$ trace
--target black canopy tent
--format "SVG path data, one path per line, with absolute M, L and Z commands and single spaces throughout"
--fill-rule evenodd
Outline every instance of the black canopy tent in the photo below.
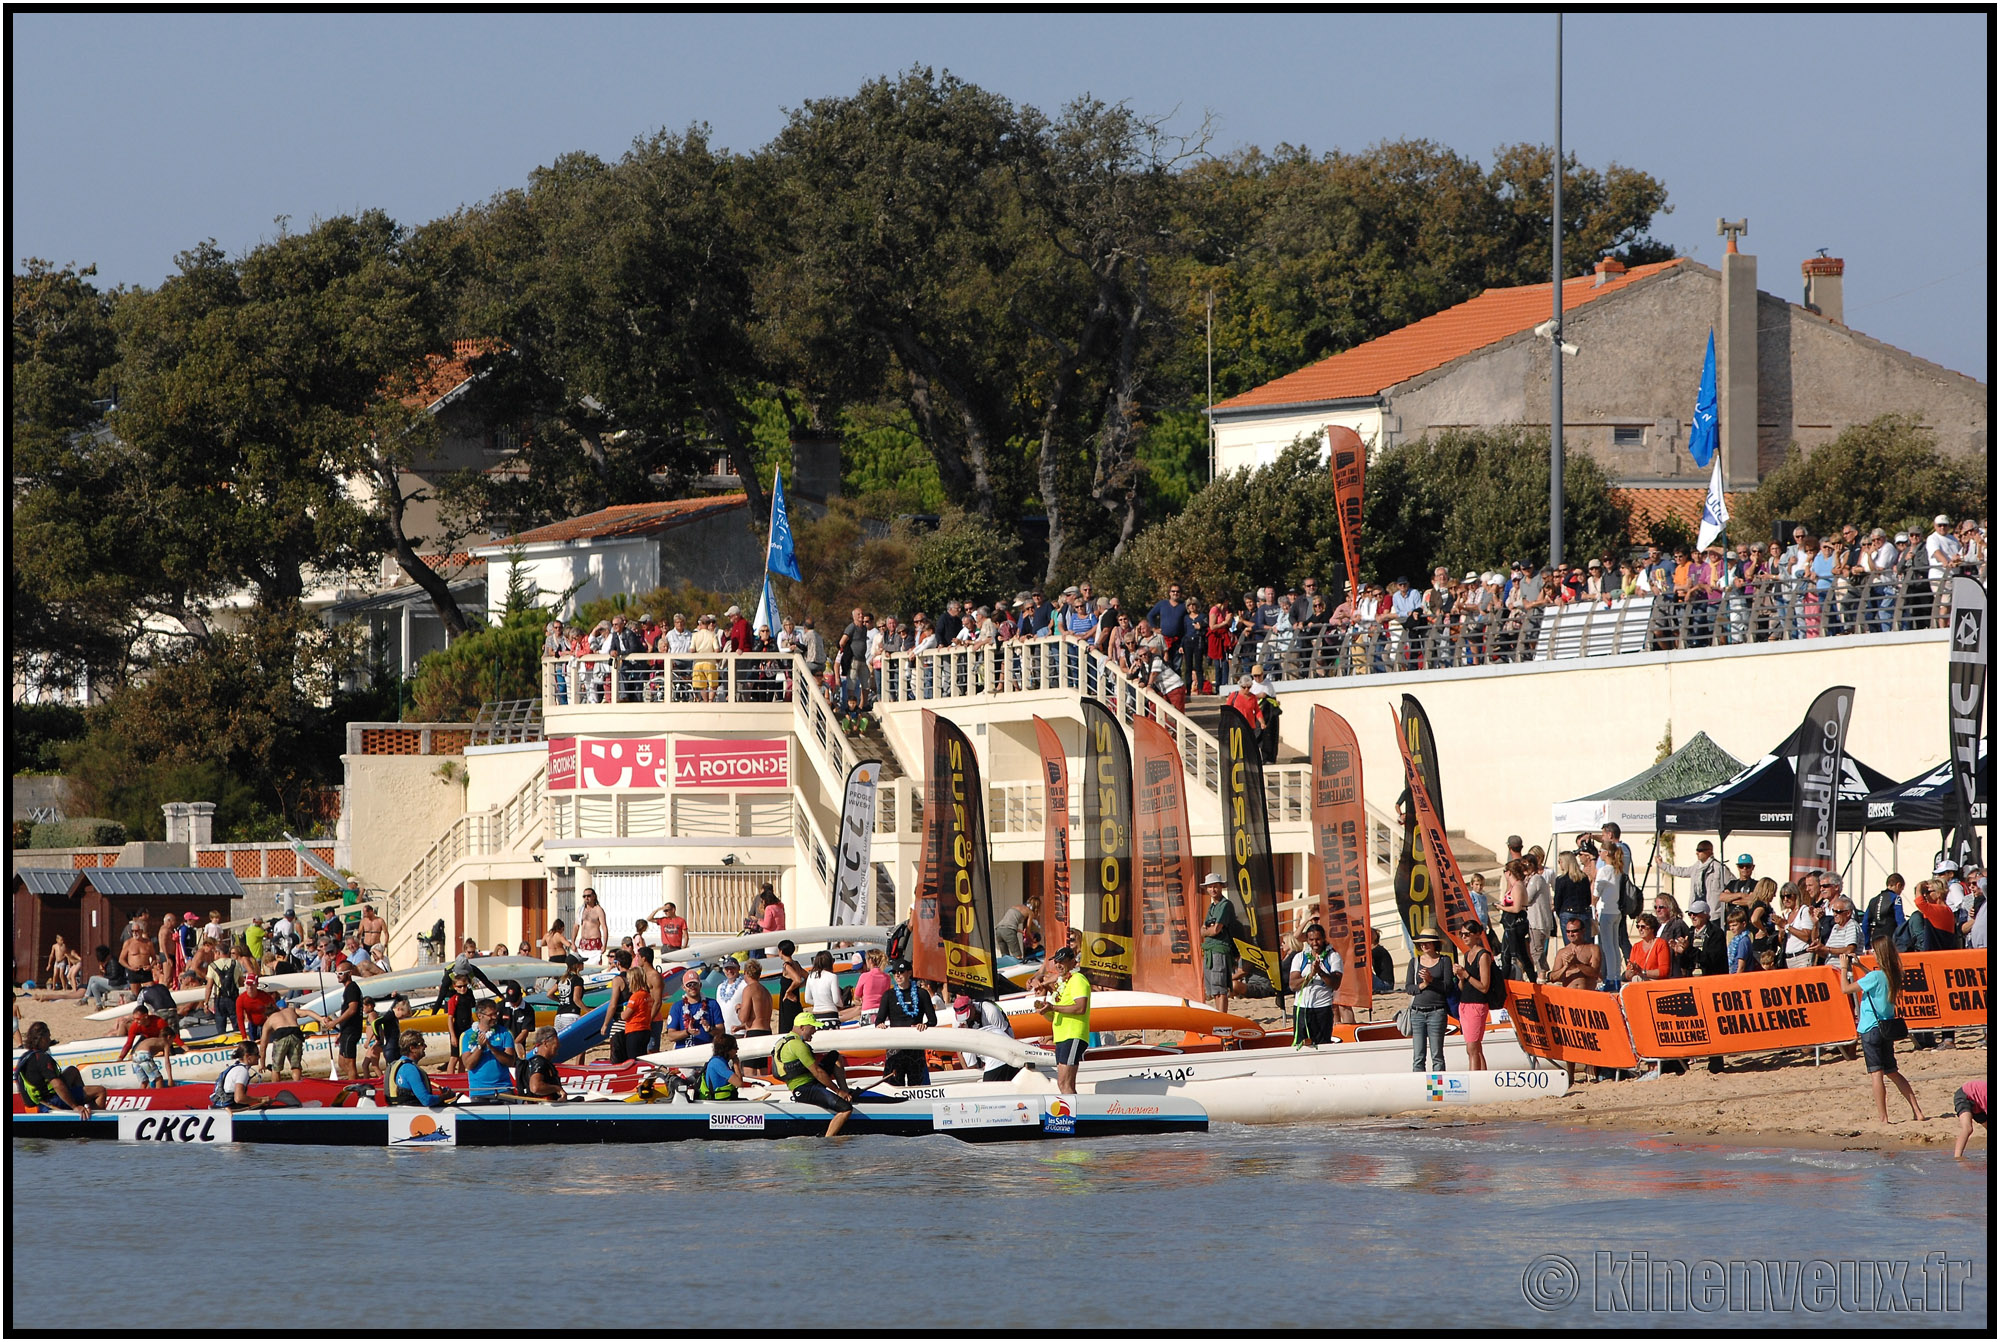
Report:
M 1796 782 L 1796 735 L 1727 781 L 1704 792 L 1659 801 L 1656 805 L 1656 836 L 1669 830 L 1717 834 L 1720 849 L 1731 832 L 1789 832 L 1793 829 Z M 1855 836 L 1850 859 L 1862 850 L 1867 824 L 1867 803 L 1872 794 L 1895 786 L 1892 779 L 1848 754 L 1842 758 L 1836 805 L 1836 828 Z
M 1764 756 L 1724 783 L 1701 793 L 1656 802 L 1656 830 L 1713 833 L 1724 838 L 1731 832 L 1790 832 L 1794 820 L 1795 769 L 1789 741 L 1779 752 Z M 1869 795 L 1895 785 L 1892 779 L 1851 756 L 1843 757 L 1837 804 L 1838 825 L 1842 830 L 1859 831 L 1865 825 Z
M 1949 812 L 1957 793 L 1951 760 L 1946 760 L 1918 777 L 1870 794 L 1866 799 L 1865 826 L 1870 832 L 1893 834 L 1914 831 L 1942 830 L 1951 823 Z M 1986 824 L 1990 808 L 1988 800 L 1993 786 L 1993 763 L 1988 749 L 1982 744 L 1978 761 L 1979 797 L 1972 806 L 1974 823 Z

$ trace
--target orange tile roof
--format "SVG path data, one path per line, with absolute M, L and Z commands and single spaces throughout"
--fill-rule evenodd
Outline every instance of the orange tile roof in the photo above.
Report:
M 655 533 L 747 506 L 747 494 L 735 493 L 639 504 L 621 505 L 518 533 L 495 542 L 495 546 L 623 537 Z
M 1650 524 L 1663 517 L 1672 516 L 1684 523 L 1691 534 L 1698 534 L 1707 495 L 1706 487 L 1637 487 L 1616 488 L 1611 491 L 1614 500 L 1628 509 L 1630 518 L 1629 534 L 1636 541 L 1643 542 L 1649 533 Z M 1725 492 L 1725 503 L 1733 513 L 1736 500 L 1743 496 L 1737 493 Z
M 424 367 L 416 372 L 414 389 L 402 398 L 405 404 L 415 406 L 431 406 L 467 381 L 470 375 L 468 366 L 475 357 L 504 351 L 508 347 L 496 338 L 453 340 L 451 357 L 433 354 L 427 357 Z
M 1218 410 L 1315 403 L 1348 398 L 1367 397 L 1503 339 L 1535 327 L 1551 317 L 1550 284 L 1488 290 L 1467 301 L 1217 404 Z M 1564 281 L 1564 312 L 1620 291 L 1636 282 L 1681 264 L 1678 259 L 1633 268 L 1599 286 L 1595 273 Z

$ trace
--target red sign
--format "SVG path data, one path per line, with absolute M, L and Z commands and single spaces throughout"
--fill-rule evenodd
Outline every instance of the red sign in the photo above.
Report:
M 665 738 L 599 738 L 582 740 L 579 759 L 580 787 L 596 789 L 632 789 L 663 790 L 667 785 L 667 754 Z
M 548 790 L 573 790 L 576 786 L 577 738 L 550 738 L 548 742 L 547 785 Z
M 783 789 L 789 787 L 789 748 L 787 739 L 720 739 L 676 738 L 674 744 L 673 785 L 677 788 Z

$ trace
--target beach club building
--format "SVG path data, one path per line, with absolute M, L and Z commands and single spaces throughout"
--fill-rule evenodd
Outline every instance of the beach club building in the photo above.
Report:
M 828 923 L 845 784 L 855 764 L 877 758 L 883 767 L 869 828 L 878 922 L 909 917 L 921 867 L 924 713 L 954 721 L 972 743 L 984 784 L 996 908 L 1040 889 L 1048 808 L 1033 719 L 1052 722 L 1069 751 L 1071 836 L 1081 835 L 1082 698 L 1098 699 L 1125 721 L 1149 714 L 1174 736 L 1186 772 L 1193 848 L 1201 870 L 1219 864 L 1223 849 L 1221 753 L 1212 700 L 1179 713 L 1076 644 L 1041 641 L 889 658 L 876 731 L 847 734 L 826 691 L 791 658 L 762 654 L 709 655 L 705 672 L 688 658 L 634 657 L 615 670 L 601 663 L 547 662 L 539 738 L 478 744 L 466 724 L 351 723 L 338 859 L 362 876 L 391 922 L 395 963 L 415 963 L 418 939 L 437 930 L 484 945 L 534 943 L 556 917 L 574 931 L 581 890 L 595 888 L 615 939 L 668 900 L 677 904 L 697 936 L 735 934 L 756 892 L 769 883 L 794 928 Z M 1849 751 L 1888 776 L 1916 778 L 1945 757 L 1947 630 L 1929 629 L 1674 651 L 1605 652 L 1529 662 L 1281 682 L 1280 759 L 1264 771 L 1282 926 L 1311 913 L 1308 734 L 1314 706 L 1330 707 L 1352 724 L 1361 745 L 1372 921 L 1400 963 L 1392 875 L 1402 833 L 1393 816 L 1404 778 L 1386 708 L 1407 692 L 1421 699 L 1436 732 L 1444 816 L 1462 867 L 1494 874 L 1509 834 L 1550 845 L 1553 803 L 1589 796 L 1653 766 L 1663 737 L 1682 742 L 1701 732 L 1746 762 L 1794 732 L 1813 697 L 1834 683 L 1856 686 Z M 1784 869 L 1784 834 L 1730 836 L 1767 871 Z M 1878 836 L 1859 861 L 1878 876 L 1898 853 Z M 1652 835 L 1629 836 L 1643 863 Z

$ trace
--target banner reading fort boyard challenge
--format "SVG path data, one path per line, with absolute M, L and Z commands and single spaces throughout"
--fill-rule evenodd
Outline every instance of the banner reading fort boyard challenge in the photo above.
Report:
M 1313 710 L 1309 743 L 1312 762 L 1312 817 L 1313 857 L 1308 866 L 1308 891 L 1313 902 L 1323 908 L 1328 944 L 1341 956 L 1345 970 L 1336 1003 L 1362 1010 L 1372 1005 L 1372 976 L 1369 941 L 1369 900 L 1361 757 L 1357 740 L 1347 720 L 1322 705 Z
M 914 976 L 945 981 L 947 988 L 978 997 L 994 993 L 996 957 L 981 776 L 970 742 L 954 724 L 926 711 L 923 725 L 930 744 L 924 818 L 927 880 L 919 892 L 912 944 Z
M 1225 705 L 1220 711 L 1223 822 L 1227 887 L 1237 904 L 1241 934 L 1235 939 L 1238 956 L 1267 978 L 1281 1006 L 1286 992 L 1279 947 L 1275 888 L 1261 756 L 1255 735 L 1241 714 Z
M 1512 980 L 1507 983 L 1508 1011 L 1523 1051 L 1534 1057 L 1611 1069 L 1633 1069 L 1639 1066 L 1617 997 L 1600 991 L 1539 985 Z
M 1130 990 L 1134 966 L 1131 863 L 1132 765 L 1123 728 L 1103 705 L 1086 697 L 1081 702 L 1085 736 L 1085 776 L 1082 788 L 1082 820 L 1084 828 L 1083 933 L 1080 966 L 1095 989 Z
M 1634 1051 L 1641 1059 L 1689 1058 L 1845 1043 L 1856 1039 L 1856 1022 L 1834 968 L 1823 967 L 1628 983 L 1619 992 Z
M 1824 691 L 1811 705 L 1793 743 L 1796 752 L 1793 824 L 1789 863 L 1789 880 L 1798 881 L 1809 871 L 1838 871 L 1836 852 L 1839 783 L 1843 768 L 1845 737 L 1852 710 L 1854 687 L 1837 686 Z
M 1954 793 L 1948 813 L 1949 831 L 1946 837 L 1946 851 L 1962 871 L 1969 865 L 1983 863 L 1983 848 L 1975 821 L 1975 805 L 1987 800 L 1976 793 L 1981 781 L 1977 766 L 1986 689 L 1989 646 L 1987 592 L 1976 579 L 1960 575 L 1951 582 L 1949 668 L 1949 743 Z
M 1039 893 L 1040 928 L 1044 946 L 1050 951 L 1067 944 L 1070 918 L 1071 867 L 1068 802 L 1067 757 L 1063 743 L 1051 724 L 1037 715 L 1033 717 L 1044 776 L 1044 829 L 1045 839 L 1041 889 Z
M 1476 916 L 1461 872 L 1449 844 L 1428 777 L 1436 768 L 1435 748 L 1422 710 L 1413 697 L 1405 695 L 1403 716 L 1399 719 L 1392 713 L 1404 764 L 1409 810 L 1432 886 L 1429 903 L 1412 903 L 1408 917 L 1414 918 L 1434 904 L 1438 931 L 1463 953 L 1462 924 Z M 1408 729 L 1413 721 L 1421 726 L 1422 743 L 1429 755 L 1429 769 L 1413 754 L 1413 733 Z
M 840 831 L 839 851 L 833 880 L 831 926 L 865 925 L 871 921 L 874 902 L 872 854 L 872 835 L 880 762 L 869 760 L 854 765 L 847 780 Z
M 1138 851 L 1138 919 L 1133 987 L 1196 1001 L 1202 997 L 1202 974 L 1196 959 L 1197 932 L 1193 898 L 1194 871 L 1183 765 L 1175 742 L 1162 725 L 1142 715 L 1132 723 L 1135 773 L 1134 826 Z
M 1407 788 L 1403 797 L 1403 844 L 1395 873 L 1394 888 L 1399 917 L 1405 928 L 1405 941 L 1412 941 L 1419 932 L 1438 922 L 1433 910 L 1436 877 L 1425 858 L 1425 848 L 1418 838 L 1417 818 Z M 1406 762 L 1413 759 L 1426 782 L 1431 800 L 1442 824 L 1442 798 L 1434 739 L 1427 715 L 1414 696 L 1404 695 L 1397 729 Z
M 1897 1003 L 1897 1013 L 1912 1030 L 1928 1030 L 1976 1027 L 1988 1024 L 1989 951 L 1978 949 L 1913 953 L 1900 956 L 1903 992 Z M 1871 972 L 1877 965 L 1873 954 L 1858 957 L 1859 973 Z

